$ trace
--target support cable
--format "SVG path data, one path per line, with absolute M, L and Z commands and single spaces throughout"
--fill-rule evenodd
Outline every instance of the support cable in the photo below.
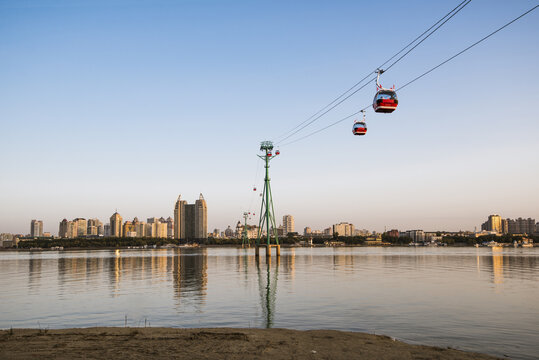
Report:
M 367 85 L 366 84 L 353 92 L 347 96 L 346 95 L 349 93 L 366 80 L 372 74 L 376 71 L 372 71 L 351 87 L 340 95 L 327 105 L 304 121 L 285 133 L 282 134 L 275 139 L 285 137 L 279 141 L 284 141 L 311 124 L 329 112 L 363 88 Z M 385 71 L 392 67 L 400 61 L 435 32 L 468 4 L 473 0 L 464 0 L 458 5 L 412 41 L 395 54 L 388 59 L 377 68 L 381 68 L 416 42 L 423 37 L 423 39 L 389 66 Z M 425 37 L 424 37 L 433 27 L 437 27 Z M 289 132 L 293 132 L 290 135 L 286 136 Z M 373 80 L 368 80 L 367 84 Z M 338 100 L 339 102 L 335 104 Z M 306 125 L 302 127 L 305 123 Z
M 504 25 L 481 39 L 447 59 L 429 70 L 418 76 L 404 85 L 397 90 L 400 91 L 406 87 L 433 71 L 469 50 L 492 36 L 536 9 L 539 5 L 537 5 L 532 8 Z M 285 146 L 299 141 L 309 137 L 329 128 L 351 118 L 361 112 L 360 110 L 325 127 L 310 133 L 302 137 L 280 145 L 281 146 Z M 362 109 L 363 110 L 367 109 L 372 105 L 369 105 Z
M 537 5 L 532 8 L 511 21 L 503 26 L 492 32 L 486 36 L 456 54 L 439 64 L 422 74 L 418 76 L 404 85 L 398 89 L 401 90 L 416 81 L 433 71 L 450 61 L 482 42 L 513 23 L 526 15 L 536 9 L 539 5 Z

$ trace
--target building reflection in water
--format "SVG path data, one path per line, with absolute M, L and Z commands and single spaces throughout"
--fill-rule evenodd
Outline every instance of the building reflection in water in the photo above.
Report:
M 296 265 L 295 267 L 296 255 L 296 249 L 294 248 L 290 248 L 288 253 L 283 256 L 282 257 L 282 265 L 281 265 L 284 272 L 286 274 L 290 281 L 293 281 L 295 277 L 295 271 Z
M 143 281 L 150 287 L 167 280 L 171 281 L 175 296 L 178 300 L 190 298 L 195 303 L 203 306 L 205 302 L 207 287 L 207 249 L 174 248 L 174 249 L 144 250 L 140 252 L 136 250 L 115 250 L 114 255 L 104 259 L 109 263 L 104 266 L 108 272 L 111 292 L 111 296 L 115 297 L 121 294 L 121 285 L 123 281 L 136 282 Z M 133 284 L 125 284 L 128 289 Z
M 492 247 L 492 262 L 493 276 L 493 280 L 494 284 L 498 285 L 503 283 L 504 282 L 503 271 L 503 248 L 499 247 Z
M 353 269 L 354 261 L 354 257 L 352 254 L 348 253 L 344 253 L 344 251 L 349 251 L 349 249 L 346 249 L 334 248 L 333 260 L 333 264 L 334 270 L 351 270 Z
M 175 248 L 174 253 L 172 266 L 173 284 L 176 298 L 180 301 L 189 299 L 197 307 L 205 304 L 207 292 L 207 248 L 200 249 L 180 248 Z
M 42 263 L 41 254 L 37 253 L 38 254 L 32 254 L 31 252 L 31 256 L 29 260 L 29 275 L 28 277 L 29 289 L 31 292 L 38 289 L 40 284 L 41 277 Z
M 65 289 L 75 283 L 85 281 L 86 285 L 85 288 L 89 289 L 88 285 L 93 284 L 96 288 L 100 287 L 101 280 L 100 280 L 98 275 L 102 272 L 102 259 L 98 257 L 92 256 L 91 251 L 86 251 L 81 253 L 83 255 L 70 257 L 62 256 L 58 257 L 57 262 L 57 276 L 60 294 L 63 294 Z
M 276 257 L 274 258 L 266 259 L 266 264 L 261 265 L 259 259 L 256 259 L 256 266 L 257 270 L 260 301 L 263 317 L 263 323 L 265 328 L 270 328 L 273 326 L 275 311 L 275 307 L 277 284 L 279 269 L 280 257 Z M 276 264 L 273 266 L 272 261 Z M 274 268 L 272 272 L 272 267 Z

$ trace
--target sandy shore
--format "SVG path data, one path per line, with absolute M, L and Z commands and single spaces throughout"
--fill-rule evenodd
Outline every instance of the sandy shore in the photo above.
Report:
M 496 359 L 486 355 L 428 346 L 410 345 L 385 336 L 328 330 L 301 331 L 282 329 L 235 329 L 227 328 L 209 329 L 141 328 L 101 328 L 68 329 L 58 330 L 18 329 L 0 331 L 0 358 L 7 359 L 139 359 L 329 359 Z

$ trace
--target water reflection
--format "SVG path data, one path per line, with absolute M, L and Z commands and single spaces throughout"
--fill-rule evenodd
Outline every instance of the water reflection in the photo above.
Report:
M 205 304 L 206 299 L 207 279 L 207 249 L 190 249 L 174 249 L 173 264 L 173 285 L 176 298 L 180 301 L 182 298 L 195 300 L 197 308 Z
M 272 259 L 267 259 L 265 265 L 261 265 L 258 257 L 256 260 L 256 264 L 258 279 L 259 294 L 261 307 L 263 316 L 263 326 L 266 328 L 270 328 L 273 326 L 275 313 L 275 306 L 278 275 L 279 271 L 280 257 L 276 257 L 273 261 L 277 264 L 273 265 L 274 270 L 272 272 Z
M 32 255 L 29 260 L 29 268 L 28 272 L 29 274 L 28 278 L 29 288 L 31 292 L 36 291 L 39 287 L 41 277 L 42 261 L 40 254 L 30 254 Z
M 0 252 L 0 304 L 11 311 L 0 312 L 0 327 L 34 327 L 37 321 L 52 328 L 91 326 L 123 326 L 126 313 L 135 326 L 148 317 L 153 326 L 209 327 L 279 327 L 304 329 L 327 328 L 358 331 L 377 331 L 412 341 L 444 346 L 458 346 L 467 350 L 490 351 L 495 355 L 508 354 L 514 358 L 533 358 L 537 351 L 537 334 L 539 314 L 535 299 L 539 298 L 539 249 L 485 248 L 283 248 L 280 257 L 262 258 L 257 262 L 252 249 L 212 248 L 204 249 L 181 248 L 177 249 L 138 249 L 49 252 Z
M 493 281 L 495 285 L 499 285 L 503 283 L 503 248 L 492 247 L 492 263 Z
M 475 265 L 477 273 L 480 277 L 482 271 L 486 271 L 490 274 L 491 281 L 498 288 L 509 279 L 533 280 L 537 280 L 537 273 L 535 270 L 539 265 L 537 256 L 528 256 L 527 252 L 520 253 L 522 249 L 510 249 L 499 247 L 494 247 L 487 249 L 477 249 L 475 256 Z M 449 258 L 448 261 L 454 261 L 454 259 Z

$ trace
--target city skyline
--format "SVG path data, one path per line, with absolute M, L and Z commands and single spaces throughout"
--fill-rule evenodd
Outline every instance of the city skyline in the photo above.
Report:
M 65 218 L 59 223 L 58 238 L 72 238 L 89 236 L 120 237 L 165 237 L 177 239 L 202 239 L 208 236 L 221 236 L 231 229 L 230 223 L 226 228 L 215 228 L 211 233 L 207 227 L 207 206 L 201 193 L 195 204 L 188 205 L 179 195 L 174 207 L 174 219 L 169 216 L 166 220 L 163 216 L 159 219 L 155 217 L 147 218 L 148 224 L 134 217 L 133 221 L 126 220 L 125 223 L 117 210 L 110 218 L 110 223 L 104 223 L 97 219 L 74 218 L 71 222 Z M 428 229 L 424 232 L 456 232 L 512 234 L 524 233 L 528 234 L 539 233 L 539 223 L 533 218 L 503 218 L 497 214 L 488 215 L 488 220 L 479 226 L 475 226 L 473 231 L 468 229 L 462 229 L 455 231 L 444 229 Z M 295 230 L 295 223 L 294 216 L 288 214 L 283 216 L 283 222 L 278 225 L 278 230 L 282 232 L 279 236 L 285 236 L 289 232 L 305 235 L 314 234 L 318 235 L 338 233 L 342 236 L 354 236 L 369 232 L 382 233 L 382 231 L 357 227 L 352 223 L 342 222 L 326 225 L 319 228 L 304 227 L 303 232 Z M 202 220 L 191 219 L 187 221 L 184 213 L 183 223 L 202 224 L 199 230 L 193 229 L 181 231 L 177 219 L 181 219 L 181 212 L 177 212 L 180 204 L 183 210 L 187 206 L 193 207 L 188 216 L 195 216 L 202 217 Z M 55 238 L 54 232 L 43 232 L 43 220 L 32 219 L 30 225 L 30 237 L 42 237 L 44 233 Z M 407 232 L 412 231 L 424 231 L 423 229 L 419 230 L 389 229 L 385 227 L 383 233 L 391 233 L 395 231 Z M 247 222 L 250 228 L 256 229 L 256 219 L 251 218 L 251 223 Z M 154 224 L 158 224 L 157 229 L 146 230 L 145 226 Z M 133 233 L 126 235 L 125 226 L 132 226 Z M 236 234 L 239 228 L 243 229 L 243 223 L 238 220 L 236 227 Z M 12 233 L 0 231 L 3 234 L 18 234 L 25 235 L 25 232 L 16 232 Z M 159 228 L 159 222 L 166 226 L 162 232 Z M 205 236 L 196 237 L 197 231 L 199 235 L 205 233 Z
M 125 219 L 171 216 L 170 202 L 178 193 L 195 194 L 202 191 L 211 203 L 208 229 L 233 227 L 245 210 L 259 214 L 260 202 L 252 187 L 262 188 L 261 162 L 257 157 L 260 141 L 274 139 L 308 118 L 426 29 L 456 4 L 391 1 L 381 17 L 357 15 L 379 13 L 377 4 L 348 1 L 333 3 L 293 2 L 222 4 L 214 0 L 202 3 L 92 2 L 29 2 L 5 1 L 0 4 L 0 26 L 3 34 L 0 61 L 0 124 L 4 138 L 0 155 L 0 232 L 27 233 L 30 219 L 44 220 L 44 232 L 56 233 L 58 221 L 80 217 L 107 219 L 116 207 Z M 537 109 L 519 104 L 535 104 L 539 98 L 539 90 L 533 85 L 539 77 L 539 49 L 534 44 L 539 35 L 536 11 L 401 92 L 400 86 L 529 9 L 534 1 L 511 2 L 499 1 L 474 1 L 381 78 L 383 84 L 396 85 L 400 106 L 393 114 L 376 114 L 367 109 L 368 134 L 359 138 L 351 135 L 352 119 L 293 144 L 280 146 L 281 155 L 271 165 L 272 192 L 277 220 L 294 213 L 296 229 L 321 229 L 343 221 L 377 231 L 387 229 L 472 230 L 482 224 L 485 214 L 503 214 L 504 218 L 539 217 L 539 168 L 533 165 L 539 152 Z M 371 103 L 376 86 L 372 83 L 298 135 L 322 128 Z M 381 43 L 378 34 L 392 33 Z

